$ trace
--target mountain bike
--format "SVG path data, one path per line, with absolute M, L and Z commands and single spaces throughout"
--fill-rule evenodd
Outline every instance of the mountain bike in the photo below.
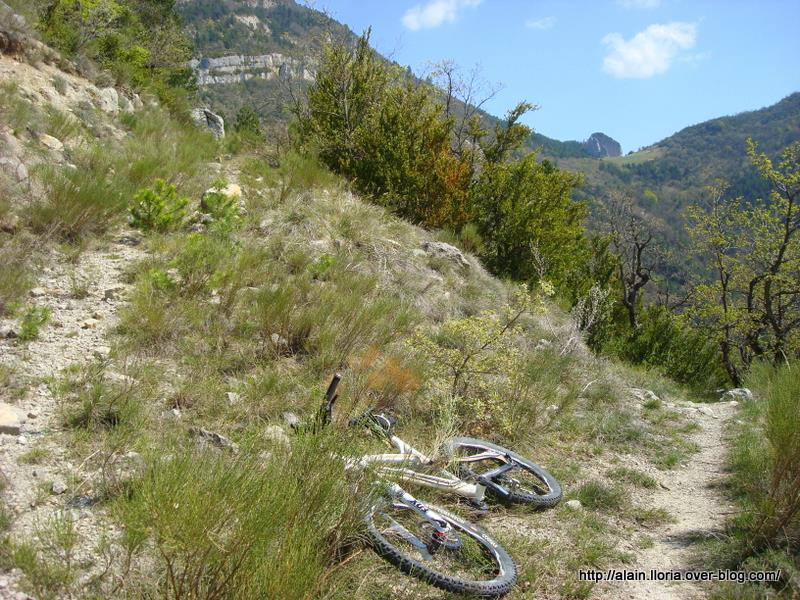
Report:
M 395 423 L 389 415 L 369 411 L 352 421 L 350 425 L 363 424 L 389 442 L 399 452 L 364 456 L 347 462 L 347 469 L 372 468 L 384 483 L 382 492 L 366 511 L 364 518 L 367 534 L 376 551 L 403 571 L 442 589 L 484 597 L 498 597 L 508 593 L 517 580 L 516 566 L 507 551 L 482 529 L 449 511 L 420 501 L 398 484 L 410 483 L 463 497 L 477 510 L 486 511 L 485 492 L 506 502 L 530 504 L 539 507 L 553 507 L 561 498 L 561 485 L 543 468 L 511 451 L 486 441 L 464 437 L 454 437 L 443 444 L 442 449 L 449 462 L 457 466 L 458 475 L 452 473 L 392 433 Z M 340 377 L 337 373 L 329 386 L 317 422 L 324 426 L 330 423 Z

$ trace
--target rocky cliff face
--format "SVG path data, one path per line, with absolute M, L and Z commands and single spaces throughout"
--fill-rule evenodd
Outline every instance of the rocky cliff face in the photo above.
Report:
M 197 75 L 197 81 L 200 86 L 223 84 L 239 83 L 253 79 L 273 80 L 296 79 L 301 79 L 305 81 L 314 81 L 314 73 L 300 60 L 278 53 L 272 53 L 257 56 L 237 55 L 231 55 L 214 58 L 203 58 L 190 60 L 190 65 Z
M 584 148 L 589 155 L 597 158 L 608 157 L 614 157 L 621 156 L 621 145 L 614 139 L 600 132 L 595 132 L 583 144 Z

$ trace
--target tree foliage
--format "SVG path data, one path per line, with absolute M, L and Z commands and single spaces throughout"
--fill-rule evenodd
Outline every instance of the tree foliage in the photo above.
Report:
M 183 32 L 181 23 L 175 11 L 175 0 L 51 0 L 42 11 L 39 22 L 39 29 L 47 43 L 69 56 L 85 56 L 111 72 L 118 82 L 140 88 L 149 88 L 158 93 L 162 100 L 173 101 L 174 87 L 190 87 L 193 81 L 193 74 L 186 64 L 191 56 L 191 45 Z
M 359 191 L 410 221 L 429 227 L 444 228 L 459 232 L 465 228 L 476 228 L 483 241 L 483 258 L 494 272 L 520 280 L 550 279 L 564 283 L 578 253 L 587 251 L 582 223 L 586 209 L 571 199 L 572 190 L 581 182 L 577 176 L 560 171 L 548 162 L 539 162 L 535 154 L 517 158 L 531 131 L 518 120 L 534 106 L 523 101 L 489 132 L 476 114 L 456 113 L 453 96 L 462 88 L 450 66 L 439 74 L 452 85 L 443 91 L 412 78 L 405 70 L 384 61 L 369 47 L 369 31 L 355 43 L 328 43 L 320 62 L 315 83 L 308 89 L 306 102 L 295 107 L 300 145 L 315 152 L 328 167 L 350 179 Z M 471 95 L 474 89 L 467 83 L 464 89 Z
M 688 209 L 688 231 L 695 251 L 711 260 L 714 278 L 710 283 L 696 285 L 692 314 L 699 324 L 710 332 L 719 345 L 728 374 L 734 382 L 740 383 L 744 372 L 756 357 L 767 357 L 776 364 L 800 356 L 800 190 L 800 142 L 786 147 L 777 166 L 749 140 L 748 157 L 772 190 L 769 199 L 746 203 L 740 198 L 729 198 L 723 185 L 711 189 L 705 205 Z

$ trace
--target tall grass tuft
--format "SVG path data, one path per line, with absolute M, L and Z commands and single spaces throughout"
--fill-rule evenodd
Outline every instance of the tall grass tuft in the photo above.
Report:
M 782 569 L 784 579 L 776 584 L 792 598 L 800 593 L 800 517 L 800 429 L 797 424 L 800 413 L 800 371 L 796 364 L 778 367 L 763 364 L 752 367 L 746 383 L 754 390 L 755 399 L 743 403 L 731 453 L 732 490 L 740 506 L 740 513 L 728 523 L 728 535 L 722 543 L 711 546 L 718 561 L 728 567 L 743 569 Z
M 151 546 L 156 549 L 155 577 L 148 578 L 153 590 L 128 590 L 140 598 L 155 595 L 177 599 L 209 600 L 218 598 L 257 599 L 267 598 L 296 599 L 318 597 L 326 568 L 331 566 L 347 539 L 355 540 L 360 506 L 354 488 L 359 482 L 346 480 L 343 459 L 333 454 L 345 446 L 335 433 L 295 438 L 291 448 L 275 448 L 270 456 L 246 451 L 235 457 L 205 448 L 187 449 L 184 440 L 177 440 L 174 456 L 154 455 L 149 468 L 128 498 L 122 498 L 113 508 L 126 528 L 123 543 L 133 557 Z

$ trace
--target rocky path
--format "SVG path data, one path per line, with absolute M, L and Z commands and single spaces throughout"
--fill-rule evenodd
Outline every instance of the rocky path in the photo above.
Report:
M 724 422 L 735 414 L 736 401 L 711 404 L 679 403 L 675 407 L 700 426 L 692 437 L 700 450 L 682 467 L 662 473 L 659 477 L 662 487 L 650 499 L 650 507 L 666 509 L 676 522 L 652 532 L 653 546 L 641 552 L 631 570 L 644 571 L 648 577 L 645 581 L 609 583 L 597 586 L 597 598 L 649 600 L 695 600 L 705 598 L 703 584 L 649 580 L 650 571 L 705 570 L 706 566 L 698 562 L 698 543 L 720 532 L 729 513 L 733 508 L 722 494 L 719 484 L 724 476 L 726 453 L 723 437 Z
M 63 428 L 59 422 L 57 401 L 48 383 L 67 367 L 107 358 L 110 352 L 105 337 L 117 322 L 117 311 L 125 296 L 124 270 L 144 255 L 135 233 L 118 234 L 109 244 L 83 252 L 76 264 L 71 264 L 64 255 L 54 251 L 45 262 L 36 286 L 31 292 L 27 304 L 50 308 L 50 321 L 43 326 L 37 339 L 25 343 L 13 337 L 18 324 L 3 322 L 5 340 L 0 338 L 0 368 L 9 368 L 15 385 L 0 389 L 0 402 L 8 404 L 20 420 L 3 428 L 0 437 L 0 477 L 5 483 L 3 500 L 11 517 L 11 536 L 18 541 L 30 541 L 40 527 L 55 518 L 71 519 L 81 541 L 74 557 L 77 561 L 89 560 L 106 526 L 98 514 L 72 501 L 71 486 L 81 478 L 81 465 L 72 464 L 65 447 Z M 0 600 L 28 598 L 18 590 L 19 571 L 0 572 Z

